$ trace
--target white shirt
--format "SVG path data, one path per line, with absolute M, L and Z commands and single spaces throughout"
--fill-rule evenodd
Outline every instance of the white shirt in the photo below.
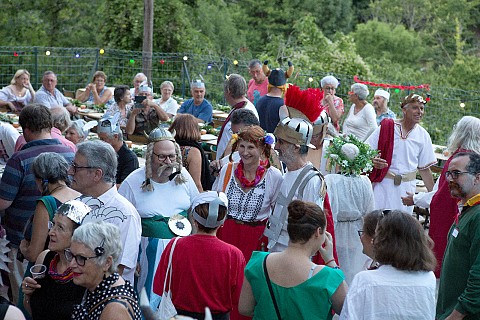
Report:
M 231 139 L 233 133 L 231 129 L 231 121 L 228 121 L 225 125 L 221 138 L 217 145 L 216 160 L 220 160 L 228 145 Z M 258 113 L 254 105 L 249 101 L 247 101 L 247 104 L 243 107 L 251 111 L 255 114 L 256 118 L 259 119 Z
M 384 265 L 375 270 L 363 271 L 357 274 L 349 288 L 339 320 L 359 320 L 363 319 L 367 320 L 430 320 L 435 319 L 435 310 L 436 306 L 435 297 L 436 280 L 433 272 L 421 271 L 405 271 L 399 270 L 389 265 Z
M 351 106 L 348 115 L 343 124 L 343 133 L 348 135 L 352 134 L 362 141 L 365 141 L 369 136 L 377 127 L 376 118 L 376 114 L 374 108 L 371 104 L 367 103 L 357 114 L 354 114 L 355 106 L 354 104 Z
M 15 151 L 15 145 L 17 140 L 20 135 L 18 131 L 10 124 L 1 122 L 0 125 L 0 163 L 5 164 Z
M 280 171 L 272 166 L 267 169 L 263 177 L 254 188 L 250 189 L 248 192 L 244 192 L 234 179 L 234 169 L 233 166 L 225 190 L 223 190 L 224 181 L 228 165 L 224 165 L 211 190 L 223 192 L 227 195 L 229 202 L 228 214 L 237 220 L 248 221 L 261 221 L 267 219 L 270 215 L 273 209 L 283 178 Z M 261 203 L 255 199 L 264 199 Z M 255 218 L 251 219 L 253 215 Z
M 154 191 L 144 191 L 140 188 L 145 179 L 145 166 L 134 171 L 124 180 L 119 189 L 119 193 L 129 200 L 137 209 L 141 218 L 148 218 L 160 215 L 166 217 L 170 217 L 183 211 L 188 210 L 194 197 L 199 193 L 195 183 L 186 169 L 182 167 L 182 173 L 187 179 L 187 183 L 177 184 L 174 180 L 163 183 L 157 183 L 151 179 L 152 186 L 154 187 Z
M 162 100 L 160 99 L 154 99 L 154 102 L 159 105 L 162 109 L 164 111 L 168 114 L 170 115 L 170 114 L 174 116 L 176 115 L 179 108 L 179 106 L 176 100 L 171 97 L 168 100 L 162 103 Z
M 134 280 L 134 273 L 136 266 L 138 256 L 142 230 L 140 217 L 134 206 L 125 198 L 117 192 L 116 185 L 97 198 L 103 202 L 105 207 L 112 207 L 116 208 L 124 214 L 126 218 L 122 223 L 119 219 L 115 219 L 108 221 L 116 225 L 120 228 L 123 250 L 123 251 L 118 263 L 125 266 L 122 276 L 125 279 L 130 281 L 133 286 Z

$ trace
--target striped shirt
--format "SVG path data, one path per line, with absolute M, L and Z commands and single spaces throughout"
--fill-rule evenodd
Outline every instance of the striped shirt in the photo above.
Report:
M 32 169 L 32 164 L 36 156 L 44 152 L 55 152 L 64 156 L 69 163 L 73 160 L 74 154 L 70 148 L 64 146 L 56 139 L 44 139 L 42 140 L 35 140 L 28 143 L 19 151 L 14 153 L 7 162 L 0 184 L 0 198 L 12 202 L 9 208 L 5 209 L 5 215 L 2 224 L 6 230 L 7 234 L 7 239 L 11 242 L 13 246 L 18 246 L 23 238 L 23 230 L 28 220 L 35 210 L 37 198 L 40 198 L 41 194 L 37 187 Z

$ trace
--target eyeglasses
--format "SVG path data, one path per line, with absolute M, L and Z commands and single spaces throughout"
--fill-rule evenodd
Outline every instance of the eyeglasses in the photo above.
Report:
M 177 155 L 175 154 L 166 155 L 160 154 L 156 154 L 154 151 L 153 154 L 158 157 L 158 159 L 160 162 L 164 162 L 167 158 L 172 162 L 176 160 Z
M 65 257 L 68 262 L 71 262 L 74 258 L 79 266 L 85 266 L 86 260 L 97 258 L 101 256 L 101 255 L 102 254 L 91 257 L 85 257 L 81 255 L 75 255 L 69 250 L 71 249 L 65 249 L 64 252 Z
M 324 89 L 323 87 L 324 91 L 334 91 L 337 89 L 334 87 L 324 87 Z
M 467 171 L 463 172 L 457 170 L 453 170 L 455 171 L 447 171 L 445 172 L 445 176 L 448 180 L 448 178 L 456 179 L 462 174 L 470 174 L 472 173 Z
M 79 166 L 73 162 L 70 165 L 71 168 L 73 168 L 73 172 L 76 173 L 78 169 L 95 169 L 98 167 L 86 166 Z
M 360 237 L 361 237 L 364 231 L 365 230 L 357 230 L 357 232 L 359 236 Z

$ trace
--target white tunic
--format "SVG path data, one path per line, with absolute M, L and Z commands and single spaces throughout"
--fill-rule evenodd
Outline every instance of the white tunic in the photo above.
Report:
M 323 182 L 317 174 L 307 182 L 304 189 L 303 196 L 299 195 L 299 189 L 296 190 L 292 200 L 299 199 L 316 203 L 318 205 L 323 209 L 324 205 L 324 199 L 321 195 L 321 189 Z M 270 252 L 277 252 L 282 251 L 287 247 L 289 239 L 287 228 L 287 221 L 283 221 L 282 229 L 278 239 L 273 239 L 269 238 L 268 248 Z M 292 171 L 287 171 L 284 176 L 280 189 L 281 194 L 286 197 L 292 188 L 295 181 L 304 168 L 305 167 Z M 284 207 L 277 202 L 274 209 L 273 215 L 279 217 L 280 217 L 283 208 Z M 312 164 L 309 161 L 308 164 Z M 288 219 L 288 214 L 286 218 Z
M 370 181 L 367 176 L 346 176 L 338 174 L 330 174 L 325 177 L 334 223 L 336 246 L 339 264 L 344 273 L 347 284 L 351 283 L 355 274 L 363 270 L 363 266 L 365 261 L 368 257 L 362 253 L 363 247 L 357 231 L 362 229 L 363 223 L 362 219 L 365 214 L 374 210 L 374 199 L 373 192 Z
M 357 274 L 349 288 L 339 320 L 359 320 L 363 319 L 367 320 L 430 320 L 435 319 L 435 296 L 436 280 L 433 272 L 419 271 L 405 271 L 399 270 L 389 265 L 384 265 L 375 270 L 363 271 Z
M 163 183 L 158 183 L 152 180 L 150 180 L 155 190 L 151 191 L 142 191 L 141 186 L 145 178 L 145 166 L 132 172 L 124 181 L 119 188 L 119 192 L 127 198 L 137 209 L 141 218 L 150 218 L 159 215 L 169 217 L 189 209 L 193 198 L 199 193 L 197 188 L 193 180 L 187 170 L 183 167 L 181 172 L 187 179 L 187 183 L 176 184 L 174 180 Z M 161 256 L 167 243 L 171 239 L 162 239 L 143 237 L 141 238 L 139 261 L 141 271 L 136 286 L 138 291 L 145 287 L 150 300 L 151 306 L 157 308 L 161 298 L 153 292 L 152 285 L 154 276 Z
M 348 135 L 352 134 L 362 141 L 365 141 L 369 136 L 377 127 L 376 118 L 376 114 L 374 108 L 371 104 L 367 103 L 357 114 L 354 114 L 355 106 L 354 104 L 351 106 L 348 115 L 343 124 L 343 133 Z
M 389 169 L 393 174 L 406 174 L 427 168 L 436 163 L 436 159 L 430 136 L 426 130 L 418 124 L 408 133 L 402 133 L 401 123 L 395 122 L 394 129 L 394 148 L 392 158 L 392 163 Z M 374 184 L 375 209 L 395 209 L 407 212 L 413 212 L 413 206 L 404 206 L 400 197 L 408 195 L 405 192 L 415 193 L 416 187 L 416 180 L 406 182 L 402 182 L 399 186 L 395 186 L 393 179 L 385 178 L 380 182 Z M 372 134 L 366 141 L 373 149 L 378 149 L 378 143 L 380 131 L 380 127 L 372 133 Z
M 176 184 L 175 181 L 169 181 L 165 183 L 158 183 L 152 180 L 150 180 L 155 190 L 150 192 L 141 190 L 141 186 L 145 178 L 145 167 L 133 171 L 124 181 L 119 188 L 119 193 L 129 200 L 137 209 L 141 218 L 150 218 L 159 215 L 166 217 L 170 217 L 183 211 L 188 209 L 194 197 L 198 194 L 198 190 L 190 175 L 186 169 L 182 167 L 182 174 L 187 178 L 187 182 L 182 184 Z

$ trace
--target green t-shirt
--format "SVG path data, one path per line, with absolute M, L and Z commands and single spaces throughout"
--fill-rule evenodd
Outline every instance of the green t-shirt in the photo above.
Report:
M 272 287 L 279 309 L 282 319 L 332 319 L 331 305 L 331 297 L 340 285 L 344 279 L 343 272 L 339 269 L 333 269 L 329 267 L 325 267 L 306 281 L 294 287 L 286 288 L 278 285 L 272 282 Z M 245 275 L 251 285 L 256 302 L 257 303 L 254 312 L 254 319 L 261 319 L 270 320 L 276 318 L 276 313 L 268 288 L 263 269 L 263 261 L 268 253 L 254 251 L 250 260 L 245 269 Z

